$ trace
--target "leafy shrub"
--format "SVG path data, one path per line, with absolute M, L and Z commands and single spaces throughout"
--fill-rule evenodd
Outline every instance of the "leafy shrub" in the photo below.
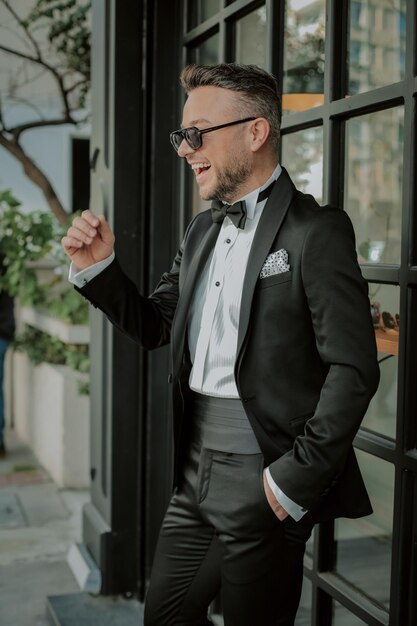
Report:
M 59 243 L 67 227 L 58 226 L 48 212 L 37 211 L 29 213 L 20 210 L 20 203 L 12 194 L 10 190 L 0 191 L 0 250 L 5 256 L 5 272 L 0 278 L 0 288 L 5 290 L 18 299 L 22 305 L 35 307 L 66 322 L 76 324 L 84 324 L 88 322 L 88 305 L 75 291 L 67 280 L 68 268 L 68 261 Z M 27 325 L 25 329 L 15 340 L 15 349 L 26 352 L 30 360 L 35 364 L 43 362 L 66 365 L 81 372 L 88 372 L 89 368 L 88 345 L 65 344 L 59 339 Z M 53 277 L 43 282 L 39 279 L 35 264 L 45 260 L 54 261 Z M 88 393 L 88 387 L 83 382 L 83 393 Z
M 39 211 L 27 213 L 19 209 L 20 203 L 12 194 L 10 190 L 0 192 L 0 248 L 5 257 L 5 274 L 0 277 L 0 287 L 19 299 L 22 305 L 33 306 L 46 310 L 58 318 L 73 324 L 84 324 L 88 322 L 88 304 L 77 295 L 67 279 L 68 267 L 68 260 L 59 243 L 67 227 L 57 225 L 50 213 Z M 33 264 L 42 260 L 52 260 L 55 266 L 53 278 L 42 283 Z

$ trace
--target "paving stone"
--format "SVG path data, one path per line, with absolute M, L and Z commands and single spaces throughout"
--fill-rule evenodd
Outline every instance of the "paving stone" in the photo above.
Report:
M 46 613 L 46 600 L 47 594 L 72 594 L 80 590 L 66 562 L 57 562 L 37 561 L 10 564 L 6 567 L 0 567 L 0 625 L 5 626 L 50 626 Z
M 27 524 L 18 496 L 13 493 L 0 493 L 0 528 L 17 528 L 26 526 Z
M 78 593 L 65 595 L 49 596 L 48 601 L 48 615 L 53 626 L 143 626 L 143 608 L 138 601 L 132 599 L 128 600 L 118 597 L 93 597 L 85 593 Z

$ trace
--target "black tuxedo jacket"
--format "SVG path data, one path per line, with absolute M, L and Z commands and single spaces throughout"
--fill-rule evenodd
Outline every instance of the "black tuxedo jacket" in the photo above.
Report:
M 273 478 L 288 497 L 312 512 L 317 521 L 339 516 L 356 517 L 369 514 L 372 510 L 353 451 L 352 442 L 379 380 L 375 341 L 366 284 L 357 262 L 353 229 L 346 212 L 329 206 L 320 207 L 312 197 L 297 191 L 284 169 L 269 197 L 256 230 L 243 285 L 235 373 L 236 383 L 248 417 Z M 177 461 L 181 459 L 183 445 L 186 441 L 188 413 L 184 408 L 189 394 L 188 379 L 190 368 L 186 334 L 188 314 L 195 286 L 218 236 L 220 225 L 212 223 L 209 210 L 192 219 L 170 271 L 163 275 L 154 292 L 147 298 L 140 295 L 135 286 L 121 270 L 117 260 L 79 291 L 103 311 L 112 322 L 148 350 L 171 342 L 174 422 Z M 267 255 L 282 248 L 288 252 L 290 268 L 287 272 L 259 279 Z

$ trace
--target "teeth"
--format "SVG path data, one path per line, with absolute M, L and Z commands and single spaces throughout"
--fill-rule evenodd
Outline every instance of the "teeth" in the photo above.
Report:
M 211 166 L 207 163 L 195 163 L 191 165 L 192 169 L 193 170 L 207 168 Z

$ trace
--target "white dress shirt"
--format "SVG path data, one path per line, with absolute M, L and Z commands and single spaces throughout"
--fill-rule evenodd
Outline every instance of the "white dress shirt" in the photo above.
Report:
M 258 193 L 268 186 L 278 176 L 272 176 L 265 185 L 251 192 L 242 198 L 246 204 L 247 219 L 244 230 L 237 228 L 227 215 L 222 224 L 213 252 L 209 258 L 198 282 L 191 305 L 188 329 L 188 338 L 192 368 L 190 376 L 190 388 L 201 394 L 220 397 L 238 399 L 239 395 L 234 377 L 234 368 L 236 357 L 239 317 L 243 283 L 250 251 L 258 222 L 267 199 L 257 204 Z
M 240 199 L 246 202 L 247 219 L 244 229 L 238 229 L 227 215 L 222 223 L 216 243 L 197 284 L 191 305 L 188 327 L 188 341 L 192 366 L 189 383 L 191 389 L 201 394 L 227 398 L 239 398 L 234 375 L 234 369 L 237 347 L 238 327 L 243 283 L 249 255 L 256 229 L 267 199 L 257 203 L 258 195 L 280 176 L 282 167 L 278 164 L 272 175 L 265 184 Z M 80 271 L 71 263 L 69 280 L 80 288 L 106 268 L 114 260 L 114 252 L 109 258 Z M 307 511 L 286 496 L 275 482 L 267 467 L 266 472 L 268 483 L 276 498 L 288 513 L 298 522 Z

